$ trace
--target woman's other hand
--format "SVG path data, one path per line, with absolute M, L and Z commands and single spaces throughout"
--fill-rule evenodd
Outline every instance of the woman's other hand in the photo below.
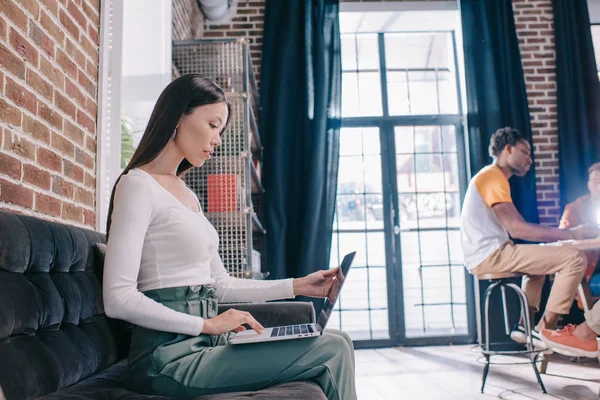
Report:
M 345 279 L 339 266 L 329 270 L 320 270 L 301 278 L 297 278 L 293 280 L 294 294 L 320 298 L 327 297 L 331 302 L 335 302 L 335 296 L 341 282 Z

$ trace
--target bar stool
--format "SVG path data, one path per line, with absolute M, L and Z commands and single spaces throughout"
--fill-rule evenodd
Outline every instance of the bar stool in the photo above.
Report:
M 481 393 L 483 393 L 490 365 L 490 358 L 494 355 L 526 355 L 530 358 L 530 362 L 535 372 L 537 380 L 544 394 L 546 390 L 536 365 L 540 351 L 534 351 L 533 338 L 531 334 L 531 322 L 529 313 L 527 297 L 523 290 L 517 285 L 508 281 L 512 278 L 522 277 L 524 274 L 509 272 L 505 273 L 494 273 L 475 275 L 479 281 L 488 280 L 492 284 L 485 290 L 484 301 L 485 339 L 484 343 L 479 342 L 479 346 L 486 360 L 482 380 Z M 511 331 L 509 323 L 506 297 L 506 288 L 512 288 L 519 298 L 522 315 L 525 315 L 525 330 L 527 334 L 526 350 L 490 350 L 489 325 L 489 300 L 492 293 L 498 287 L 500 287 L 502 298 L 502 303 L 505 331 L 508 336 Z

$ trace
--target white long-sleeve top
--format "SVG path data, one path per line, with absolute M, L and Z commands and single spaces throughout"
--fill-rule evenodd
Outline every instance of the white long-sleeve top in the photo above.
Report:
M 222 302 L 251 301 L 261 301 L 290 298 L 294 297 L 292 279 L 268 281 L 237 279 L 227 273 L 218 254 L 219 238 L 217 232 L 202 212 L 192 212 L 150 175 L 141 169 L 133 169 L 121 178 L 116 188 L 110 229 L 105 258 L 103 285 L 103 296 L 106 316 L 124 320 L 146 328 L 190 335 L 199 335 L 205 322 L 202 318 L 175 311 L 145 296 L 142 292 L 147 290 L 185 286 L 215 285 L 217 299 Z

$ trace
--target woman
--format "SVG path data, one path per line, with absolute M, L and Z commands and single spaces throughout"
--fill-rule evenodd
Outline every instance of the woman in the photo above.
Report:
M 268 281 L 236 279 L 228 275 L 217 252 L 219 241 L 218 234 L 203 214 L 197 197 L 180 178 L 191 166 L 201 166 L 221 143 L 221 137 L 230 119 L 230 107 L 222 89 L 200 75 L 185 75 L 169 84 L 158 99 L 143 137 L 129 164 L 117 182 L 112 194 L 107 225 L 108 237 L 104 274 L 103 295 L 106 315 L 134 323 L 126 383 L 130 389 L 143 393 L 180 397 L 258 389 L 289 381 L 312 380 L 319 384 L 329 399 L 355 399 L 353 346 L 347 335 L 337 331 L 329 331 L 317 338 L 233 346 L 227 344 L 231 332 L 243 332 L 245 323 L 259 333 L 264 329 L 249 313 L 232 309 L 217 316 L 217 301 L 261 301 L 289 298 L 299 295 L 325 297 L 336 280 L 338 269 L 313 273 L 303 278 Z

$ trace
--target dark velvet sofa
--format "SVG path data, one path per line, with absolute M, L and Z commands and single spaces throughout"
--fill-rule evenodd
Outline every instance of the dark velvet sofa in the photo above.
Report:
M 101 282 L 103 257 L 96 244 L 104 242 L 105 236 L 96 232 L 27 216 L 0 211 L 0 400 L 57 399 L 80 400 L 94 399 L 101 400 L 168 400 L 164 397 L 140 395 L 124 389 L 123 385 L 131 327 L 124 322 L 107 318 L 103 311 Z M 314 309 L 310 303 L 290 302 L 234 305 L 249 311 L 265 326 L 315 321 Z M 255 392 L 231 393 L 198 397 L 197 399 L 325 399 L 323 392 L 313 382 L 296 382 L 263 389 Z

